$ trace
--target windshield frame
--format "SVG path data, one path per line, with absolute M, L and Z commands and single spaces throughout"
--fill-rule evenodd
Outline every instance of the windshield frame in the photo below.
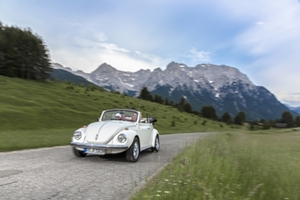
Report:
M 125 109 L 113 109 L 111 110 L 107 110 L 103 111 L 101 116 L 99 119 L 99 121 L 109 121 L 113 120 L 124 121 L 133 122 L 137 122 L 137 119 L 139 119 L 139 112 L 135 110 Z

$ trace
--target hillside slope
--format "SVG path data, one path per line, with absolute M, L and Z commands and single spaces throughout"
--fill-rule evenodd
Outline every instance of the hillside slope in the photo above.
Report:
M 154 126 L 162 133 L 198 132 L 211 131 L 230 129 L 230 127 L 224 124 L 204 119 L 194 115 L 179 111 L 175 108 L 137 99 L 129 96 L 105 91 L 101 88 L 93 86 L 85 87 L 59 82 L 39 82 L 6 77 L 0 75 L 0 87 L 1 91 L 0 98 L 0 118 L 2 131 L 9 130 L 29 130 L 74 128 L 74 130 L 97 120 L 103 110 L 115 108 L 128 108 L 139 109 L 144 114 L 149 114 L 157 117 L 158 121 Z
M 62 69 L 52 69 L 54 70 L 50 73 L 51 77 L 57 80 L 59 80 L 63 82 L 70 82 L 76 84 L 84 84 L 85 86 L 94 85 L 94 84 L 88 81 L 84 78 L 80 76 L 74 74 Z

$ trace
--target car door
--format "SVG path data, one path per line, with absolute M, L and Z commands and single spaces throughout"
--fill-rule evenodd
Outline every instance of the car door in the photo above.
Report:
M 150 123 L 149 122 L 148 118 L 145 122 L 142 122 L 138 123 L 139 133 L 140 140 L 141 144 L 141 148 L 143 148 L 141 149 L 149 147 L 151 144 L 151 134 L 153 129 L 153 125 Z

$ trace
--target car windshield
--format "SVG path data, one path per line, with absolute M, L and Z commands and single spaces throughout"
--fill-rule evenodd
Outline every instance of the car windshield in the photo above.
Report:
M 128 110 L 107 110 L 109 111 L 105 111 L 105 112 L 102 116 L 101 121 L 115 120 L 119 120 L 135 122 L 137 121 L 138 113 L 136 111 Z

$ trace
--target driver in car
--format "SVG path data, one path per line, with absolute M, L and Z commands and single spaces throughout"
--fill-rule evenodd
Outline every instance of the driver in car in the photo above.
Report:
M 115 120 L 122 120 L 121 114 L 119 113 L 118 112 L 115 116 Z
M 137 113 L 134 113 L 132 117 L 132 121 L 135 122 L 137 121 L 137 115 L 138 117 Z

